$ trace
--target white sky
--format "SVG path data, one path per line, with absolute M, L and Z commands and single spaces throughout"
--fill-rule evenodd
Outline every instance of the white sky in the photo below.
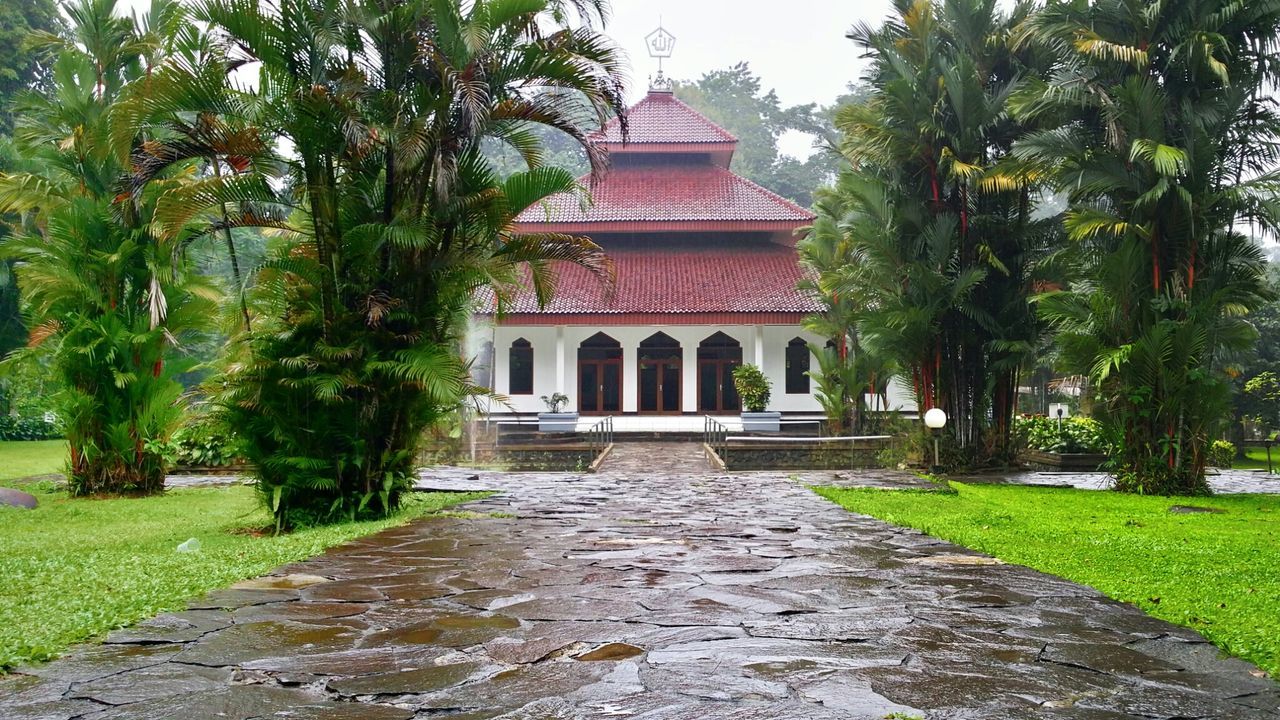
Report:
M 763 89 L 775 89 L 784 105 L 809 103 L 830 104 L 863 70 L 856 46 L 843 36 L 856 21 L 877 23 L 890 12 L 890 0 L 792 0 L 786 4 L 761 0 L 613 0 L 613 17 L 606 30 L 629 55 L 631 67 L 631 100 L 636 101 L 647 91 L 648 77 L 656 71 L 656 61 L 648 57 L 643 38 L 661 23 L 678 40 L 672 58 L 664 62 L 668 77 L 690 81 L 711 70 L 727 68 L 740 61 L 747 61 L 762 81 Z M 783 150 L 792 154 L 807 155 L 808 139 L 798 135 L 783 138 Z M 150 0 L 119 0 L 122 7 L 143 11 L 149 6 Z

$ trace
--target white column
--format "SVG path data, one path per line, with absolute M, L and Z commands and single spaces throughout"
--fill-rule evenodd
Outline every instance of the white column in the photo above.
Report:
M 763 371 L 764 368 L 764 329 L 762 325 L 754 325 L 754 364 Z
M 688 343 L 682 342 L 682 412 L 694 412 L 698 411 L 697 380 L 697 343 Z
M 565 342 L 565 326 L 556 326 L 556 340 L 555 349 L 556 367 L 555 376 L 556 392 L 566 394 L 566 376 L 567 372 Z M 571 398 L 571 407 L 576 407 L 577 398 Z
M 622 404 L 623 412 L 633 413 L 638 411 L 638 340 L 627 341 L 620 338 L 635 337 L 634 333 L 628 333 L 618 332 L 623 353 L 622 374 Z

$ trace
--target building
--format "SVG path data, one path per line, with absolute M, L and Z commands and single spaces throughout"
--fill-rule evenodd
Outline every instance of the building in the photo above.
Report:
M 737 414 L 741 408 L 730 373 L 743 362 L 758 365 L 774 384 L 770 410 L 811 413 L 821 410 L 806 372 L 816 365 L 807 344 L 824 340 L 800 328 L 802 319 L 817 309 L 816 302 L 796 288 L 802 274 L 795 248 L 795 230 L 812 222 L 812 213 L 728 170 L 738 139 L 664 90 L 656 88 L 627 112 L 629 138 L 625 144 L 616 118 L 596 138 L 610 151 L 611 169 L 592 189 L 593 203 L 585 209 L 575 197 L 559 197 L 518 217 L 518 230 L 585 234 L 603 247 L 616 266 L 617 280 L 612 294 L 589 272 L 572 265 L 561 272 L 556 296 L 541 308 L 531 292 L 517 299 L 507 316 L 482 318 L 473 339 L 491 360 L 493 390 L 508 397 L 515 412 L 532 413 L 546 410 L 541 398 L 559 392 L 569 397 L 569 410 L 594 414 Z

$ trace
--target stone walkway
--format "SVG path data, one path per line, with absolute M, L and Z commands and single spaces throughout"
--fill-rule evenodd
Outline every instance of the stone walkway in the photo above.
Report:
M 113 634 L 106 645 L 76 649 L 63 659 L 0 679 L 0 717 L 10 719 L 282 718 L 367 720 L 613 718 L 725 720 L 884 718 L 1272 718 L 1280 716 L 1280 688 L 1244 662 L 1222 658 L 1201 637 L 1104 598 L 1092 590 L 845 511 L 813 495 L 802 483 L 830 481 L 831 476 L 774 474 L 715 475 L 702 471 L 690 446 L 622 445 L 605 472 L 591 477 L 566 474 L 486 474 L 502 493 L 469 506 L 479 517 L 429 519 L 356 542 L 192 603 L 192 607 Z

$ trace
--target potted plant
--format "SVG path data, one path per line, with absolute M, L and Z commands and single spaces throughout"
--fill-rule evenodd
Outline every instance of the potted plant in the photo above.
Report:
M 757 366 L 750 364 L 744 364 L 734 369 L 733 376 L 734 384 L 742 403 L 743 409 L 741 416 L 744 432 L 779 432 L 781 413 L 766 411 L 771 395 L 771 382 Z
M 571 411 L 567 412 L 563 410 L 569 404 L 569 397 L 558 392 L 550 396 L 541 396 L 541 400 L 547 406 L 547 412 L 538 413 L 539 431 L 544 432 L 575 432 L 580 413 Z

